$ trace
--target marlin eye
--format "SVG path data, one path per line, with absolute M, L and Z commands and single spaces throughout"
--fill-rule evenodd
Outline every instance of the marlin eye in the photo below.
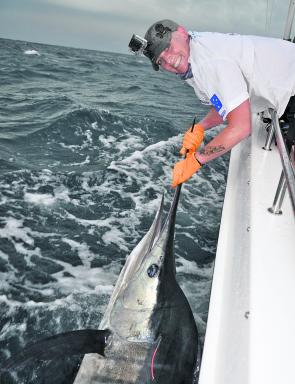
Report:
M 157 264 L 153 264 L 147 269 L 147 273 L 150 278 L 151 278 L 155 277 L 158 273 L 159 269 L 159 266 Z

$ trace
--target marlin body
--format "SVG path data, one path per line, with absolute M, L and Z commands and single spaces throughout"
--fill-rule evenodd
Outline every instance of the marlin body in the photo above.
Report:
M 198 348 L 198 332 L 190 306 L 176 279 L 175 259 L 173 252 L 175 219 L 181 185 L 176 190 L 166 221 L 162 227 L 163 198 L 153 223 L 148 232 L 128 257 L 119 277 L 105 314 L 101 322 L 99 330 L 88 329 L 68 332 L 52 336 L 25 347 L 22 351 L 6 360 L 0 367 L 1 383 L 4 375 L 27 363 L 29 359 L 49 360 L 76 354 L 86 354 L 73 384 L 195 384 L 195 376 L 200 360 L 200 348 Z
M 110 334 L 107 339 L 103 357 L 96 354 L 89 354 L 84 357 L 74 384 L 97 384 L 108 383 L 129 384 L 133 383 L 142 384 L 154 383 L 161 384 L 192 384 L 194 373 L 200 353 L 198 346 L 198 332 L 192 312 L 188 302 L 176 279 L 175 259 L 173 252 L 175 218 L 181 187 L 177 187 L 166 222 L 162 227 L 163 198 L 151 228 L 129 256 L 121 272 L 105 314 L 99 328 L 109 330 Z

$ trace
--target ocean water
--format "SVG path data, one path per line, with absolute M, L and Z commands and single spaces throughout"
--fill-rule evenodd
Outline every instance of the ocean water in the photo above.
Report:
M 199 103 L 192 89 L 174 75 L 153 71 L 147 59 L 128 55 L 62 47 L 0 39 L 0 234 L 0 360 L 7 358 L 27 344 L 47 336 L 76 329 L 97 328 L 125 258 L 148 230 L 160 201 L 161 194 L 165 191 L 165 211 L 167 212 L 173 192 L 171 186 L 171 169 L 178 156 L 182 135 L 192 122 L 195 113 L 200 118 L 206 114 L 207 108 Z M 204 167 L 183 187 L 177 215 L 175 246 L 178 280 L 191 305 L 202 339 L 205 332 L 212 274 L 227 174 L 228 156 L 224 156 Z M 33 362 L 8 379 L 13 383 L 72 383 L 81 357 L 50 362 Z M 206 142 L 217 133 L 215 129 L 206 133 Z

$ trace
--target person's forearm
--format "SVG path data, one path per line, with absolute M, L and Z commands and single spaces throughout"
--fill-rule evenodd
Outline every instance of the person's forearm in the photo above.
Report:
M 222 118 L 216 110 L 212 107 L 206 116 L 199 122 L 205 130 L 215 127 L 223 123 L 223 119 Z
M 196 153 L 196 157 L 202 165 L 222 155 L 227 152 L 237 144 L 249 135 L 250 131 L 240 130 L 229 125 L 228 125 L 212 140 L 203 148 Z
M 249 136 L 251 132 L 251 118 L 250 103 L 249 99 L 247 99 L 237 107 L 229 113 L 227 117 L 228 125 L 212 140 L 202 149 L 196 153 L 196 158 L 203 164 L 204 164 L 222 155 L 227 152 L 233 147 L 245 138 Z

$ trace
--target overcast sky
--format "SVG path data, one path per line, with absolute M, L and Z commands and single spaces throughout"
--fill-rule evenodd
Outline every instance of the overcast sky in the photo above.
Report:
M 289 0 L 0 0 L 0 37 L 30 41 L 116 52 L 128 53 L 127 45 L 133 33 L 144 35 L 145 31 L 153 22 L 165 18 L 173 19 L 190 30 L 230 32 L 282 37 L 289 4 Z

